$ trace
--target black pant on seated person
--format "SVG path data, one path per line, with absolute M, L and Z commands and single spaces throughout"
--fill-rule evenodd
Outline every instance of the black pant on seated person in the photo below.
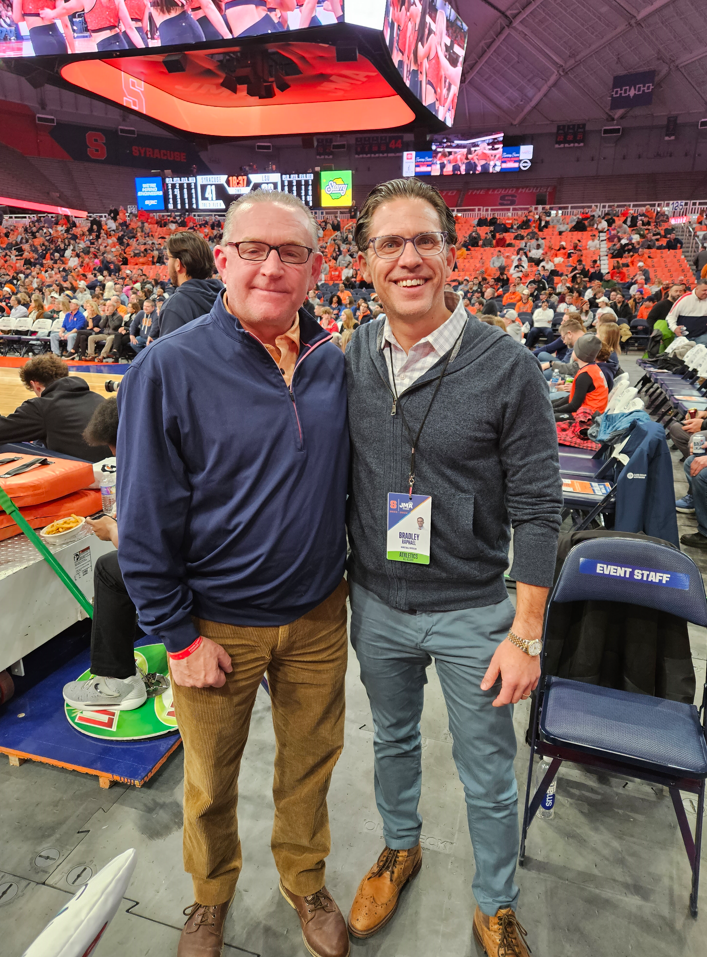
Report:
M 82 356 L 86 354 L 88 346 L 88 340 L 89 336 L 96 334 L 92 328 L 84 328 L 79 330 L 78 330 L 76 339 L 73 348 L 74 352 Z
M 532 350 L 537 344 L 541 337 L 544 337 L 545 341 L 550 342 L 554 334 L 552 328 L 553 327 L 532 327 L 526 335 L 526 346 Z
M 120 334 L 116 334 L 111 351 L 109 354 L 112 358 L 119 359 L 123 357 L 133 358 L 135 356 L 135 352 L 131 347 L 129 335 Z
M 90 668 L 93 675 L 122 679 L 135 675 L 134 642 L 140 635 L 137 626 L 137 613 L 134 605 L 130 599 L 124 584 L 118 561 L 118 552 L 114 551 L 100 556 L 96 562 L 94 572 L 94 613 L 91 638 L 91 659 Z

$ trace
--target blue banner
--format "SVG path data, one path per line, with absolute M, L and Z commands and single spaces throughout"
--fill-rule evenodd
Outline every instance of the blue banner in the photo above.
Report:
M 609 561 L 600 562 L 582 558 L 580 562 L 579 572 L 605 578 L 609 577 L 654 585 L 685 590 L 689 590 L 690 584 L 690 576 L 686 574 L 613 563 Z

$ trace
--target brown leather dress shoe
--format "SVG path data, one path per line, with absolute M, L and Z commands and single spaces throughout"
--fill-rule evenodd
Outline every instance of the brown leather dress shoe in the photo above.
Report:
M 396 850 L 386 847 L 374 865 L 359 885 L 348 919 L 348 929 L 353 936 L 363 939 L 370 937 L 383 927 L 393 916 L 398 906 L 400 894 L 405 885 L 417 875 L 421 867 L 422 854 L 420 844 L 410 850 Z
M 477 905 L 473 920 L 473 934 L 477 941 L 488 957 L 527 957 L 531 952 L 525 941 L 527 932 L 518 921 L 514 912 L 511 908 L 499 909 L 494 917 L 490 917 L 481 912 Z
M 224 923 L 231 901 L 212 906 L 195 903 L 183 911 L 187 919 L 181 935 L 178 947 L 177 957 L 221 957 L 223 946 Z
M 294 894 L 286 889 L 280 880 L 280 891 L 289 904 L 298 912 L 302 928 L 302 935 L 305 946 L 313 957 L 348 957 L 350 950 L 350 944 L 343 915 L 325 887 L 313 894 L 303 897 Z

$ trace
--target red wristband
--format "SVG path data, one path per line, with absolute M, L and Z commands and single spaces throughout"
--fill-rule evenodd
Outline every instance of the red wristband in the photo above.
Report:
M 179 660 L 187 658 L 197 650 L 201 645 L 203 641 L 202 636 L 199 636 L 190 646 L 177 653 L 168 653 L 168 657 L 173 660 Z

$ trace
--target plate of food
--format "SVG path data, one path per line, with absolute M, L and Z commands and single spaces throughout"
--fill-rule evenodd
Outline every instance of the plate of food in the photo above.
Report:
M 48 544 L 54 545 L 67 543 L 75 538 L 85 523 L 85 518 L 73 514 L 70 516 L 59 519 L 53 522 L 40 531 L 40 537 Z

